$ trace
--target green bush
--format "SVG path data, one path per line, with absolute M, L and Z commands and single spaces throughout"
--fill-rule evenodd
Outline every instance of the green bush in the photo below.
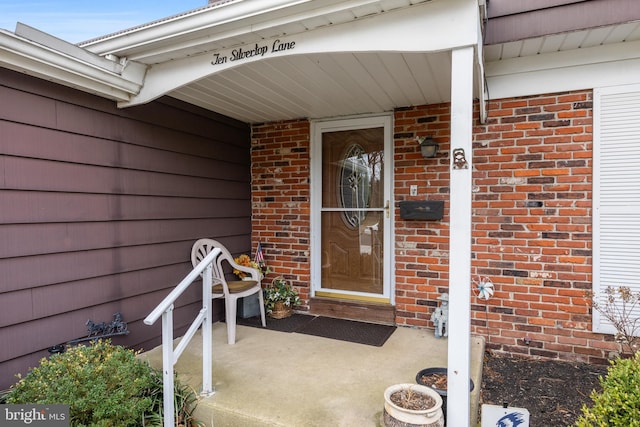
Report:
M 70 408 L 71 426 L 122 426 L 161 425 L 162 403 L 162 372 L 153 369 L 145 362 L 137 358 L 135 352 L 120 346 L 114 346 L 108 341 L 99 341 L 90 345 L 70 347 L 67 351 L 41 360 L 40 365 L 32 370 L 12 386 L 7 397 L 7 403 L 57 404 L 68 404 Z M 196 397 L 192 391 L 176 381 L 177 400 L 187 401 L 191 406 L 187 415 L 182 414 L 177 418 L 188 419 L 195 408 Z
M 592 427 L 619 426 L 629 427 L 640 426 L 640 352 L 635 357 L 627 359 L 617 359 L 609 368 L 606 377 L 599 379 L 602 386 L 602 392 L 593 391 L 590 396 L 593 402 L 592 408 L 584 405 L 582 409 L 582 415 L 576 423 L 576 427 Z

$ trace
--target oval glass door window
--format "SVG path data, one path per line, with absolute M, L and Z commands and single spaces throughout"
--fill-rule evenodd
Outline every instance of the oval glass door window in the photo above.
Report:
M 339 187 L 336 193 L 339 197 L 338 204 L 339 207 L 353 210 L 343 211 L 343 219 L 346 225 L 353 229 L 358 227 L 366 216 L 367 212 L 362 210 L 370 207 L 371 184 L 370 169 L 364 148 L 356 143 L 348 147 L 341 161 L 339 172 L 339 176 L 337 180 Z

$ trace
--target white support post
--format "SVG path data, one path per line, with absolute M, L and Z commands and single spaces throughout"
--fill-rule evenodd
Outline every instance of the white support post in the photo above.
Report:
M 174 371 L 173 326 L 173 304 L 162 314 L 162 344 L 163 366 L 163 391 L 164 417 L 164 426 L 175 426 L 174 407 Z
M 203 309 L 206 309 L 206 313 L 202 327 L 203 363 L 203 383 L 201 395 L 209 397 L 215 393 L 213 386 L 212 379 L 212 320 L 213 316 L 212 301 L 212 264 L 210 263 L 203 272 L 203 291 L 202 295 L 203 301 Z
M 472 46 L 452 50 L 451 105 L 450 231 L 449 266 L 448 373 L 447 427 L 468 427 L 470 422 L 470 394 L 469 389 L 470 367 L 470 293 L 471 249 L 472 165 L 473 78 L 473 64 L 474 48 Z M 463 151 L 466 164 L 455 164 L 454 153 L 461 154 L 460 149 Z

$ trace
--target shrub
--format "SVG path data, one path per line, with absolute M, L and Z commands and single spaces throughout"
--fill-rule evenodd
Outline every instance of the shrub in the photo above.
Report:
M 593 402 L 592 408 L 584 405 L 582 409 L 582 415 L 576 423 L 576 427 L 607 426 L 620 426 L 629 427 L 640 426 L 640 378 L 640 352 L 632 358 L 624 359 L 618 359 L 612 363 L 605 378 L 600 378 L 600 382 L 603 389 L 602 392 L 593 391 L 590 396 Z
M 122 426 L 161 425 L 162 391 L 162 373 L 151 368 L 148 363 L 137 358 L 135 352 L 120 346 L 114 346 L 108 341 L 98 341 L 90 345 L 70 347 L 66 352 L 53 355 L 49 358 L 43 358 L 38 366 L 12 386 L 7 397 L 7 403 L 55 404 L 68 404 L 72 426 Z M 176 389 L 190 404 L 195 404 L 195 394 L 190 390 L 176 381 Z M 194 410 L 192 406 L 188 415 Z
M 640 305 L 640 292 L 632 292 L 630 288 L 626 286 L 613 287 L 609 286 L 604 290 L 604 298 L 599 300 L 598 295 L 591 295 L 593 308 L 600 312 L 600 314 L 612 324 L 616 330 L 615 340 L 620 344 L 622 353 L 626 352 L 634 355 L 640 348 L 640 317 L 636 314 Z

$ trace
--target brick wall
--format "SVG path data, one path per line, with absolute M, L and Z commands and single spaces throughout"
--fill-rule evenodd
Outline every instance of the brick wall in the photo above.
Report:
M 282 275 L 294 285 L 305 304 L 299 309 L 304 309 L 309 298 L 310 268 L 310 128 L 308 120 L 254 125 L 252 131 L 252 237 L 254 252 L 258 242 L 262 243 L 266 263 L 273 270 L 266 278 L 267 284 L 276 276 Z
M 474 304 L 474 332 L 488 336 L 488 347 L 512 353 L 593 361 L 606 357 L 606 350 L 616 348 L 612 342 L 602 342 L 602 336 L 591 334 L 591 314 L 585 292 L 591 289 L 592 275 L 592 95 L 591 91 L 492 102 L 490 106 L 490 119 L 487 124 L 474 128 L 474 191 L 473 264 L 478 275 L 491 277 L 496 285 L 496 298 L 485 304 Z
M 396 111 L 394 121 L 394 163 L 396 278 L 396 323 L 401 325 L 426 327 L 431 325 L 429 320 L 440 294 L 447 291 L 448 285 L 449 211 L 449 158 L 450 117 L 449 104 L 443 104 L 400 109 Z M 398 203 L 405 200 L 445 200 L 445 215 L 442 221 L 403 221 L 399 215 Z M 431 136 L 439 145 L 439 151 L 436 158 L 425 159 L 421 156 L 416 137 L 420 136 Z M 410 196 L 410 185 L 417 185 L 418 191 L 417 196 Z
M 488 123 L 474 123 L 473 220 L 473 279 L 488 276 L 495 284 L 495 296 L 488 303 L 472 297 L 472 333 L 486 337 L 488 349 L 516 354 L 602 363 L 617 347 L 611 337 L 591 333 L 591 315 L 585 292 L 591 288 L 592 92 L 585 91 L 490 102 Z M 448 104 L 400 108 L 395 113 L 394 126 L 396 293 L 396 324 L 432 328 L 430 317 L 439 295 L 448 290 L 449 246 L 449 159 L 450 113 Z M 284 274 L 296 284 L 305 300 L 309 297 L 309 125 L 306 120 L 256 125 L 253 130 L 253 172 L 254 246 L 261 240 L 267 249 L 266 258 L 278 274 Z M 406 221 L 399 218 L 398 201 L 411 200 L 445 200 L 445 215 L 442 221 Z M 441 145 L 437 158 L 423 159 L 419 152 L 415 136 L 431 136 Z M 410 185 L 418 185 L 418 196 L 410 196 Z

